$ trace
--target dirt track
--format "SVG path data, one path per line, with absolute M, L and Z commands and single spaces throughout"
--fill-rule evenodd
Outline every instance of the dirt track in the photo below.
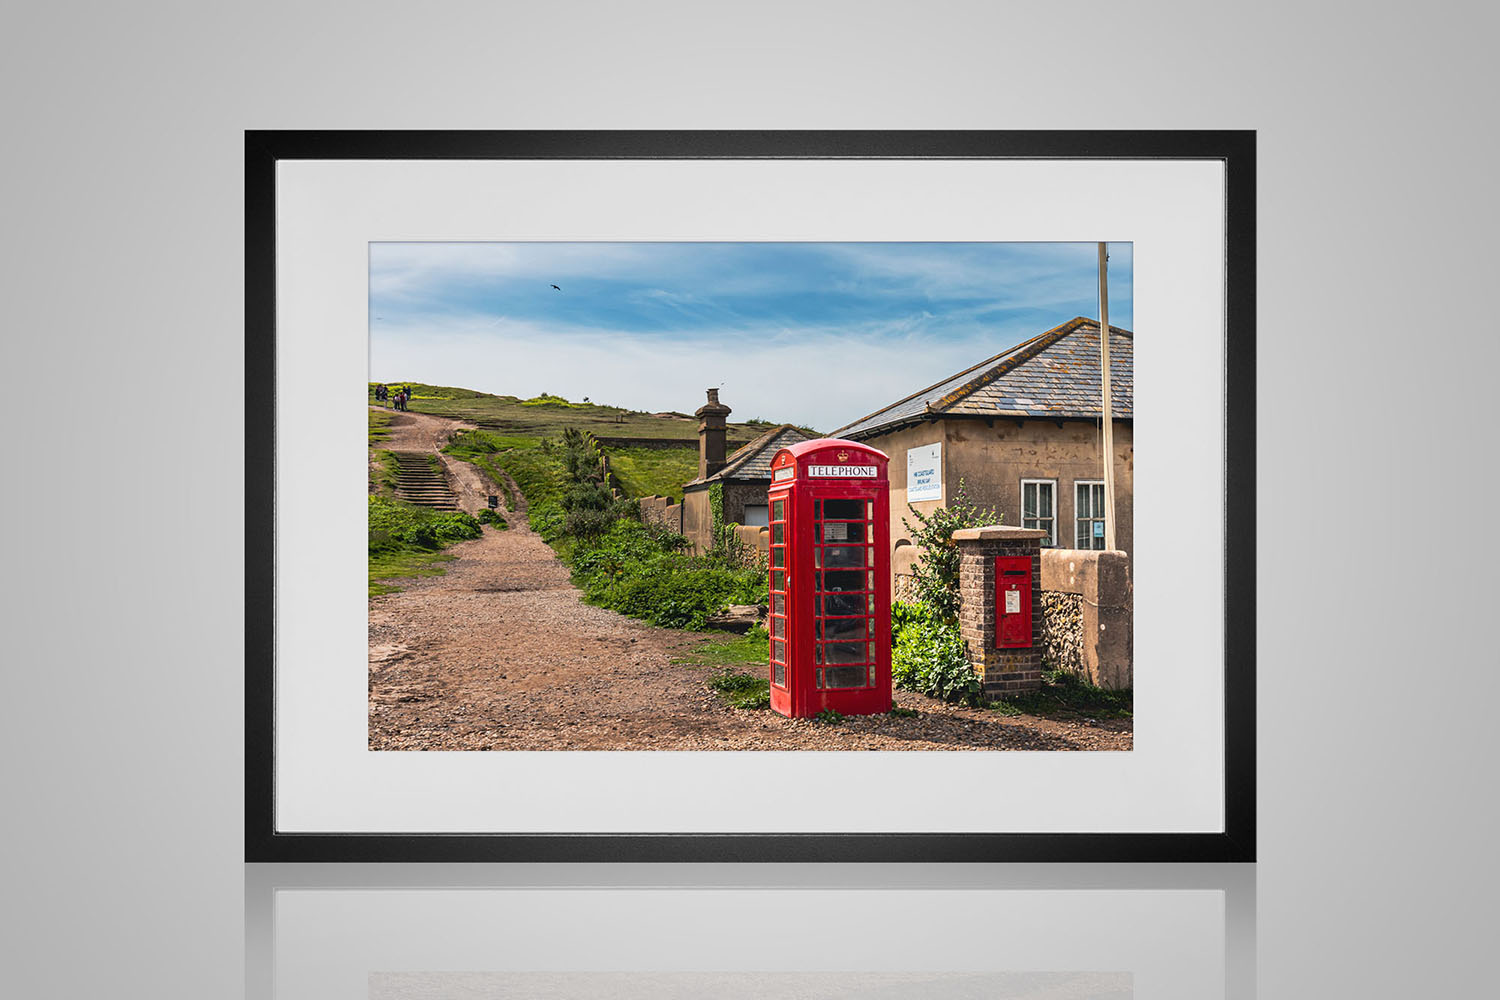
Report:
M 706 687 L 707 670 L 674 663 L 702 644 L 703 635 L 656 628 L 584 603 L 549 546 L 529 530 L 523 510 L 507 514 L 511 527 L 453 547 L 447 575 L 399 581 L 404 590 L 369 601 L 369 747 L 374 750 L 557 749 L 787 750 L 1131 749 L 1130 722 L 1071 723 L 951 707 L 908 692 L 897 692 L 897 704 L 920 711 L 916 718 L 853 717 L 838 726 L 788 720 L 771 712 L 726 709 Z M 381 446 L 396 450 L 437 450 L 460 422 L 406 412 L 392 415 L 392 433 Z M 476 512 L 495 489 L 477 469 L 444 456 L 462 509 Z

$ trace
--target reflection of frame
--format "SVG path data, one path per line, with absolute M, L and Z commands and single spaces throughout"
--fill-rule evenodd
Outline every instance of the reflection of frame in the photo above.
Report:
M 938 860 L 1252 860 L 1254 837 L 1254 139 L 1251 133 L 251 133 L 247 138 L 247 858 L 251 860 Z M 341 463 L 320 458 L 321 441 L 357 437 L 360 429 L 319 399 L 364 389 L 365 248 L 379 240 L 759 240 L 795 241 L 1133 241 L 1140 329 L 1151 328 L 1152 377 L 1139 376 L 1139 424 L 1154 428 L 1137 491 L 1136 534 L 1153 542 L 1137 577 L 1136 654 L 1153 656 L 1153 678 L 1137 686 L 1137 749 L 1064 764 L 1053 754 L 390 754 L 365 751 L 361 610 L 343 588 L 361 575 L 359 531 L 341 516 Z M 267 385 L 274 388 L 275 413 L 263 411 Z

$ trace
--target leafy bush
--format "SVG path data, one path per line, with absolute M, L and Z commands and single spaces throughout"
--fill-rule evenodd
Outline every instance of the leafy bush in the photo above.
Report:
M 892 605 L 892 675 L 895 686 L 947 701 L 978 704 L 983 694 L 981 680 L 966 661 L 957 625 L 926 605 L 918 603 L 897 602 Z
M 580 508 L 571 510 L 565 515 L 562 524 L 562 532 L 579 539 L 590 539 L 595 538 L 607 531 L 618 519 L 612 509 Z
M 457 541 L 480 537 L 482 529 L 477 519 L 463 512 L 441 512 L 378 496 L 370 496 L 368 510 L 368 571 L 370 596 L 398 590 L 395 586 L 375 581 L 407 577 L 439 574 L 443 572 L 438 563 L 453 558 L 440 550 Z
M 436 511 L 398 501 L 372 496 L 369 500 L 369 549 L 372 554 L 410 549 L 435 550 L 456 542 L 480 537 L 482 529 L 478 520 L 467 513 Z
M 566 513 L 558 502 L 548 500 L 531 504 L 528 511 L 528 522 L 531 528 L 548 543 L 555 541 L 563 534 L 563 525 Z
M 680 551 L 687 541 L 682 536 L 623 518 L 593 538 L 580 538 L 573 557 L 573 579 L 590 602 L 665 627 L 699 630 L 707 628 L 707 619 L 732 604 L 766 603 L 767 579 L 760 571 L 711 565 L 707 560 L 686 555 Z
M 919 602 L 926 605 L 948 622 L 957 622 L 959 603 L 959 551 L 951 536 L 958 529 L 1000 524 L 1002 516 L 994 508 L 978 508 L 968 500 L 964 485 L 960 479 L 953 501 L 925 516 L 908 505 L 909 509 L 918 522 L 917 528 L 903 517 L 903 523 L 912 534 L 914 544 L 920 547 L 922 554 L 913 569 L 915 590 Z

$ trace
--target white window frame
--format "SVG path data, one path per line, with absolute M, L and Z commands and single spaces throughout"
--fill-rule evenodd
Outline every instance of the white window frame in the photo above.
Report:
M 1078 514 L 1078 488 L 1085 486 L 1091 487 L 1098 486 L 1101 490 L 1101 495 L 1105 484 L 1103 480 L 1086 480 L 1074 480 L 1074 540 L 1076 548 L 1077 536 L 1077 527 L 1079 520 L 1083 520 Z M 1099 548 L 1095 549 L 1092 543 L 1092 535 L 1090 535 L 1090 550 L 1103 550 L 1103 539 L 1101 536 Z M 1107 521 L 1102 512 L 1098 517 L 1089 517 L 1089 521 Z M 1107 510 L 1107 503 L 1104 508 Z
M 1027 527 L 1026 523 L 1024 494 L 1026 486 L 1030 484 L 1045 485 L 1050 486 L 1053 496 L 1050 537 L 1050 541 L 1046 542 L 1047 547 L 1057 547 L 1057 530 L 1059 518 L 1057 479 L 1022 478 L 1019 498 L 1020 524 L 1023 528 Z M 1041 521 L 1041 517 L 1034 519 Z

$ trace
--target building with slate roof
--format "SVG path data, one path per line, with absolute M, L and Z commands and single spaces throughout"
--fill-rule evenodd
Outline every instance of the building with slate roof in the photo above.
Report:
M 900 516 L 910 506 L 924 514 L 943 505 L 963 483 L 970 502 L 999 510 L 1006 524 L 1047 529 L 1047 545 L 1072 548 L 1103 548 L 1102 406 L 1099 322 L 1080 316 L 848 424 L 829 435 L 867 443 L 890 455 L 893 573 L 906 573 L 916 555 Z M 1132 552 L 1133 436 L 1133 333 L 1110 326 L 1111 394 L 1114 421 L 1117 545 Z

